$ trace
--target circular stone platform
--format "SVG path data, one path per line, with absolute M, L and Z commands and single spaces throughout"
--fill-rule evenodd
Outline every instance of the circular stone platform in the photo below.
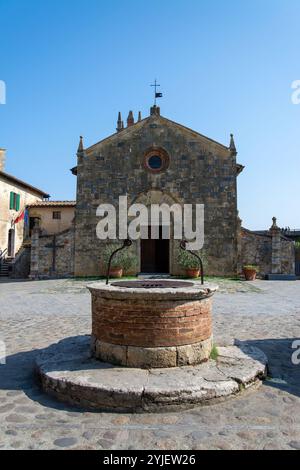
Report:
M 43 389 L 61 401 L 87 409 L 129 412 L 142 412 L 171 411 L 181 408 L 186 408 L 218 402 L 228 397 L 237 395 L 245 389 L 259 385 L 266 374 L 267 359 L 264 353 L 256 347 L 245 345 L 222 347 L 218 348 L 219 355 L 216 361 L 211 360 L 200 365 L 148 370 L 143 369 L 119 367 L 93 359 L 90 354 L 90 336 L 79 336 L 65 339 L 51 346 L 38 356 L 36 363 L 38 373 Z

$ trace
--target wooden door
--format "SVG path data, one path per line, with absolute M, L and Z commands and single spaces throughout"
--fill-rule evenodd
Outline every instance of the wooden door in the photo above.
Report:
M 162 228 L 160 225 L 159 232 L 159 239 L 151 239 L 151 227 L 148 227 L 148 239 L 141 239 L 141 273 L 169 273 L 169 239 L 162 239 Z

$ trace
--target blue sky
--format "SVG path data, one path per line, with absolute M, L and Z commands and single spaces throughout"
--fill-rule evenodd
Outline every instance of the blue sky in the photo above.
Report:
M 79 135 L 83 134 L 86 147 L 114 132 L 118 110 L 126 118 L 129 109 L 147 116 L 152 100 L 152 91 L 149 85 L 157 76 L 164 96 L 160 103 L 162 114 L 227 145 L 230 133 L 234 133 L 239 154 L 238 161 L 246 166 L 238 181 L 240 215 L 245 226 L 253 230 L 270 227 L 272 215 L 276 215 L 281 226 L 300 227 L 299 212 L 300 138 L 300 105 L 293 105 L 291 83 L 300 78 L 300 37 L 299 30 L 300 0 L 153 0 L 108 0 L 0 0 L 0 79 L 5 81 L 7 88 L 7 105 L 0 105 L 0 147 L 7 148 L 7 171 L 49 192 L 53 199 L 71 199 L 75 197 L 75 178 L 68 170 L 77 163 L 75 157 Z

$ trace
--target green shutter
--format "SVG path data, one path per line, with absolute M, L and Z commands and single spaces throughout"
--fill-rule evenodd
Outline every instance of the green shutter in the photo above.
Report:
M 20 209 L 20 195 L 18 194 L 16 194 L 16 211 L 19 211 Z
M 10 200 L 9 209 L 12 210 L 14 209 L 14 192 L 10 192 Z

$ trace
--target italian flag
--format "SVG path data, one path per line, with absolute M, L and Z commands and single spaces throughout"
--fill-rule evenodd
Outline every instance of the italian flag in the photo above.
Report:
M 14 220 L 14 224 L 16 224 L 22 220 L 26 220 L 25 221 L 26 224 L 28 219 L 27 209 L 23 209 L 23 210 L 19 216 Z

